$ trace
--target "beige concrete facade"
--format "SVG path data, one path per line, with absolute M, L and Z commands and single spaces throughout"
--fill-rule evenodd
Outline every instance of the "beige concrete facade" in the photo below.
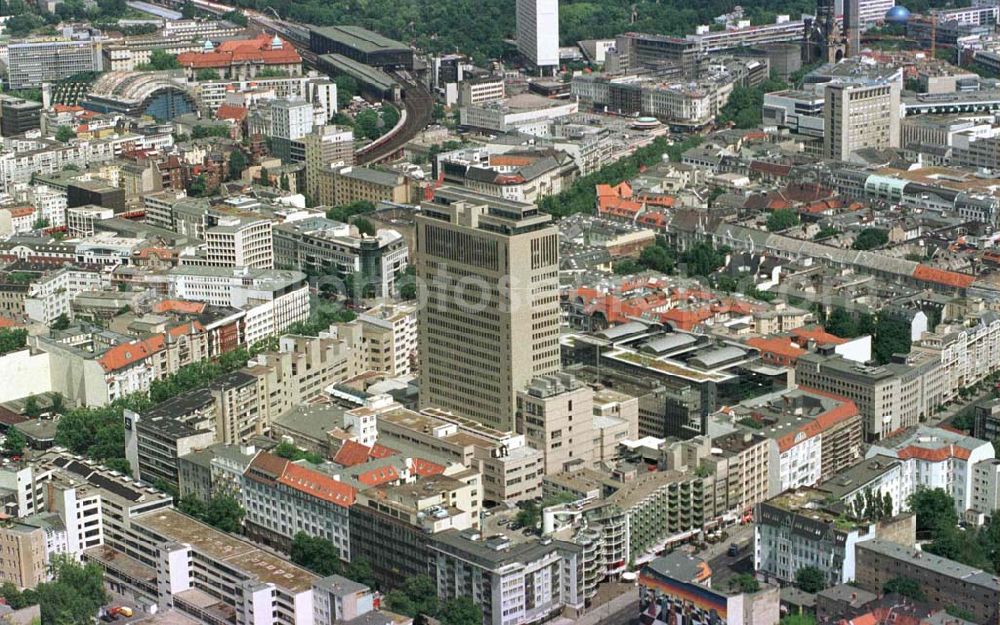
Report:
M 595 449 L 595 436 L 593 410 L 593 390 L 569 374 L 558 373 L 538 377 L 531 381 L 525 390 L 518 392 L 517 401 L 517 430 L 526 436 L 528 445 L 543 452 L 545 473 L 549 475 L 578 468 L 588 468 L 594 463 Z
M 443 407 L 500 430 L 513 431 L 517 393 L 537 376 L 560 370 L 558 270 L 558 232 L 548 215 L 540 213 L 534 205 L 483 197 L 480 205 L 458 200 L 451 204 L 425 203 L 417 221 L 416 271 L 426 288 L 426 303 L 419 311 L 421 367 L 421 406 Z

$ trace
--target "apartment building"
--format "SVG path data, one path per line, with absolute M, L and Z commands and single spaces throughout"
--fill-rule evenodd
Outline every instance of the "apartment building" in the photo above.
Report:
M 776 493 L 771 492 L 770 467 L 772 456 L 771 439 L 757 433 L 737 431 L 712 438 L 703 435 L 684 441 L 677 441 L 663 448 L 663 461 L 668 470 L 702 471 L 711 486 L 712 500 L 706 515 L 712 518 L 733 515 L 745 516 L 754 506 Z
M 581 550 L 574 544 L 561 541 L 535 542 L 515 542 L 505 536 L 484 537 L 476 530 L 449 530 L 432 535 L 429 547 L 431 574 L 437 585 L 439 599 L 446 600 L 466 596 L 482 608 L 484 623 L 491 625 L 513 625 L 543 621 L 556 616 L 566 610 L 582 609 L 584 602 L 581 591 L 582 581 L 579 573 Z
M 0 584 L 12 584 L 21 590 L 34 588 L 40 583 L 48 579 L 48 560 L 46 531 L 41 528 L 15 521 L 6 521 L 0 528 Z
M 181 498 L 190 497 L 200 501 L 208 501 L 217 496 L 234 496 L 239 502 L 243 475 L 254 458 L 259 452 L 254 445 L 245 443 L 239 444 L 215 443 L 177 458 L 178 492 Z
M 303 153 L 305 165 L 306 195 L 310 198 L 332 197 L 332 188 L 321 190 L 324 179 L 332 185 L 332 177 L 323 174 L 334 166 L 354 166 L 354 137 L 352 129 L 328 125 L 322 125 L 300 139 L 303 146 Z
M 89 40 L 82 41 L 59 39 L 44 40 L 15 42 L 9 45 L 7 51 L 8 78 L 11 89 L 39 88 L 44 83 L 53 83 L 82 72 L 103 72 L 103 64 L 101 43 Z
M 391 446 L 397 441 L 434 458 L 440 458 L 447 463 L 458 463 L 482 473 L 483 501 L 493 503 L 525 501 L 541 496 L 541 479 L 544 474 L 544 460 L 541 452 L 529 446 L 524 436 L 508 431 L 496 430 L 472 420 L 437 409 L 425 409 L 419 412 L 398 407 L 379 412 L 376 420 L 381 442 Z
M 517 431 L 525 435 L 528 445 L 543 452 L 545 475 L 551 475 L 576 468 L 591 468 L 594 463 L 594 414 L 593 390 L 580 381 L 565 373 L 555 373 L 534 378 L 517 396 Z
M 771 469 L 769 493 L 773 494 L 805 486 L 812 486 L 835 475 L 861 458 L 863 435 L 862 419 L 856 405 L 848 399 L 816 391 L 801 386 L 793 390 L 746 401 L 732 408 L 728 414 L 745 432 L 760 433 L 771 441 Z
M 863 506 L 868 492 L 884 497 L 888 496 L 892 505 L 891 513 L 895 515 L 908 509 L 908 498 L 916 489 L 914 485 L 914 475 L 906 460 L 880 455 L 871 455 L 816 486 L 817 490 L 827 493 L 829 500 L 842 502 L 850 511 L 856 503 Z
M 930 358 L 911 364 L 891 363 L 880 366 L 871 366 L 846 360 L 842 357 L 808 353 L 797 358 L 794 377 L 798 383 L 811 389 L 844 397 L 854 402 L 863 417 L 866 441 L 876 441 L 903 428 L 915 425 L 930 414 L 943 401 L 944 385 L 939 363 Z
M 332 206 L 339 206 L 358 201 L 366 201 L 374 203 L 385 202 L 400 204 L 410 204 L 416 199 L 416 190 L 412 182 L 403 174 L 365 167 L 355 166 L 348 166 L 319 171 L 321 177 L 315 198 L 317 204 Z
M 505 84 L 502 76 L 492 76 L 470 80 L 462 81 L 459 85 L 458 102 L 460 106 L 476 105 L 499 101 L 505 99 Z
M 172 298 L 202 302 L 217 306 L 230 306 L 246 310 L 246 342 L 251 345 L 265 338 L 279 333 L 294 323 L 308 318 L 310 308 L 306 275 L 300 271 L 217 267 L 200 267 L 184 266 L 169 270 L 167 276 L 169 293 Z
M 86 291 L 101 291 L 110 288 L 111 272 L 105 268 L 81 263 L 80 265 L 69 265 L 48 273 L 31 283 L 24 301 L 24 313 L 29 319 L 48 325 L 61 315 L 72 317 L 71 303 L 76 296 Z
M 558 232 L 548 216 L 531 205 L 468 194 L 475 204 L 460 200 L 449 204 L 447 194 L 440 194 L 433 203 L 425 203 L 417 219 L 416 275 L 428 286 L 428 301 L 419 311 L 421 367 L 421 404 L 451 410 L 504 432 L 514 429 L 517 392 L 536 376 L 555 372 L 560 368 L 558 273 Z M 471 279 L 477 283 L 476 301 L 469 301 L 466 286 Z
M 974 438 L 951 430 L 920 425 L 906 430 L 872 445 L 865 455 L 870 458 L 880 455 L 899 459 L 904 462 L 909 482 L 914 490 L 921 488 L 941 488 L 955 500 L 956 511 L 962 517 L 966 511 L 974 507 L 975 477 L 974 467 L 979 463 L 995 459 L 995 450 L 990 442 Z
M 288 551 L 296 533 L 301 532 L 330 541 L 335 545 L 342 560 L 350 561 L 352 557 L 350 538 L 350 507 L 354 505 L 357 492 L 356 488 L 330 475 L 263 451 L 250 464 L 242 480 L 241 496 L 246 513 L 245 524 L 247 536 L 254 540 Z
M 943 399 L 947 401 L 955 398 L 961 389 L 977 384 L 1000 368 L 1000 316 L 991 311 L 982 311 L 957 324 L 941 324 L 931 332 L 925 332 L 916 349 L 929 351 L 940 358 L 944 389 Z
M 903 576 L 916 582 L 923 594 L 926 602 L 940 609 L 956 608 L 973 616 L 974 621 L 980 623 L 996 623 L 1000 617 L 1000 583 L 993 574 L 920 550 L 919 546 L 898 543 L 882 539 L 876 539 L 857 545 L 857 584 L 864 589 L 878 594 L 891 579 Z
M 422 477 L 414 483 L 391 486 L 380 486 L 358 492 L 355 503 L 350 510 L 350 543 L 352 558 L 362 558 L 371 563 L 374 575 L 384 590 L 396 588 L 415 575 L 428 575 L 431 556 L 429 545 L 435 533 L 453 530 L 479 529 L 483 493 L 479 473 L 469 468 L 450 475 L 441 474 Z
M 275 266 L 324 274 L 335 273 L 342 278 L 351 275 L 359 288 L 366 287 L 378 297 L 384 297 L 395 293 L 397 277 L 406 269 L 409 261 L 409 251 L 403 238 L 397 231 L 379 228 L 373 236 L 359 233 L 356 227 L 317 216 L 289 222 L 274 227 L 273 234 L 274 240 Z
M 256 269 L 270 269 L 274 267 L 274 261 L 272 237 L 272 222 L 268 219 L 261 219 L 226 216 L 212 216 L 206 224 L 205 237 L 205 252 L 204 261 L 206 265 L 220 267 L 248 267 Z M 181 256 L 181 265 L 191 264 L 188 258 Z
M 392 377 L 409 375 L 415 368 L 419 360 L 417 323 L 417 307 L 410 304 L 380 304 L 359 314 L 357 319 L 362 331 L 362 347 L 365 357 L 364 369 L 384 373 Z
M 315 623 L 313 589 L 317 576 L 245 540 L 218 530 L 170 508 L 165 508 L 133 517 L 129 522 L 128 543 L 112 550 L 99 549 L 88 552 L 87 558 L 104 568 L 106 582 L 110 587 L 147 601 L 153 601 L 163 609 L 173 608 L 183 615 L 205 625 L 226 621 L 241 625 L 311 625 Z
M 843 519 L 836 513 L 827 510 L 824 503 L 825 493 L 812 489 L 801 489 L 787 492 L 757 505 L 754 512 L 755 533 L 754 538 L 754 569 L 770 577 L 793 583 L 798 570 L 806 566 L 817 567 L 823 574 L 828 585 L 847 583 L 855 579 L 855 564 L 854 551 L 856 545 L 875 538 L 877 527 L 873 524 L 852 522 Z

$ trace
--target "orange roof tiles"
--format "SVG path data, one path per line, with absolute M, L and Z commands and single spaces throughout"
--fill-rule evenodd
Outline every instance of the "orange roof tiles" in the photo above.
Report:
M 321 472 L 310 469 L 288 461 L 277 481 L 303 493 L 346 508 L 354 504 L 357 492 L 355 488 Z
M 842 338 L 827 332 L 822 328 L 818 326 L 804 326 L 791 331 L 794 341 L 804 347 L 811 339 L 819 345 L 840 345 L 848 342 L 849 339 Z
M 177 60 L 184 67 L 201 69 L 206 68 L 222 68 L 238 63 L 253 63 L 274 65 L 283 64 L 297 64 L 302 62 L 301 56 L 291 45 L 283 41 L 281 48 L 272 48 L 272 38 L 263 34 L 254 39 L 225 41 L 211 52 L 186 52 L 178 55 Z
M 935 283 L 956 288 L 967 288 L 975 282 L 975 277 L 970 275 L 956 272 L 939 269 L 922 264 L 918 264 L 913 273 L 913 277 L 918 280 Z
M 413 458 L 412 469 L 413 473 L 421 477 L 425 477 L 442 474 L 444 473 L 445 467 L 436 463 L 420 458 Z
M 167 312 L 173 312 L 195 314 L 202 313 L 206 306 L 205 303 L 171 299 L 157 301 L 153 306 L 153 311 L 158 313 Z
M 399 452 L 393 449 L 375 442 L 370 451 L 369 457 L 373 459 L 377 459 L 389 457 L 398 454 Z
M 33 207 L 29 206 L 25 206 L 21 207 L 7 208 L 12 218 L 24 217 L 32 215 L 37 210 Z
M 346 440 L 333 458 L 333 462 L 345 467 L 350 467 L 362 464 L 368 461 L 372 448 L 352 440 Z
M 248 112 L 246 108 L 244 107 L 233 105 L 223 104 L 216 110 L 215 117 L 219 120 L 231 119 L 240 122 L 246 119 Z
M 358 481 L 367 486 L 372 487 L 397 481 L 401 478 L 395 467 L 391 466 L 383 466 L 367 471 L 357 476 Z
M 796 360 L 800 356 L 808 352 L 799 347 L 786 338 L 780 337 L 755 337 L 747 340 L 746 344 L 764 353 L 768 353 L 784 357 L 792 361 Z
M 12 328 L 23 327 L 23 324 L 17 322 L 11 319 L 4 317 L 0 317 L 0 328 Z
M 899 450 L 898 455 L 899 459 L 909 459 L 914 458 L 932 462 L 942 462 L 952 458 L 956 458 L 964 460 L 968 460 L 971 455 L 971 450 L 950 443 L 949 445 L 936 448 L 929 448 L 912 445 L 906 447 Z
M 811 438 L 847 420 L 858 416 L 859 412 L 855 403 L 848 399 L 821 393 L 816 393 L 838 400 L 839 404 L 826 412 L 819 415 L 813 420 L 777 439 L 780 452 L 784 452 L 796 445 L 796 437 L 803 432 L 807 438 Z M 800 390 L 809 393 L 814 393 L 812 389 L 799 386 Z
M 98 359 L 98 363 L 108 372 L 122 369 L 145 359 L 162 350 L 164 345 L 164 335 L 157 335 L 141 341 L 119 344 L 109 349 Z

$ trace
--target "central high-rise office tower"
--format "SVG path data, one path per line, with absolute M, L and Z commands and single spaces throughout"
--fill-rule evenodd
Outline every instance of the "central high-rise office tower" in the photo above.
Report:
M 416 220 L 416 272 L 422 288 L 417 292 L 424 298 L 418 315 L 421 362 L 420 406 L 439 407 L 500 430 L 513 431 L 517 392 L 536 376 L 560 370 L 558 270 L 558 231 L 549 217 L 534 206 L 445 186 L 437 191 L 433 202 L 425 203 Z
M 559 13 L 558 0 L 516 0 L 516 22 L 517 46 L 520 53 L 536 67 L 543 70 L 547 68 L 552 69 L 559 65 Z

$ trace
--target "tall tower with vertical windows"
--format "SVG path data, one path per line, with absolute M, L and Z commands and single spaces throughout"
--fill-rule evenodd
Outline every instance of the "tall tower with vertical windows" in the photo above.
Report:
M 516 0 L 516 22 L 517 46 L 520 53 L 539 70 L 551 70 L 559 65 L 559 13 L 558 0 Z
M 513 431 L 517 393 L 538 375 L 556 372 L 560 369 L 558 270 L 558 231 L 549 217 L 535 206 L 445 186 L 437 191 L 433 201 L 425 203 L 416 221 L 416 272 L 420 286 L 417 294 L 423 298 L 418 316 L 421 363 L 420 405 L 443 408 L 500 430 Z

